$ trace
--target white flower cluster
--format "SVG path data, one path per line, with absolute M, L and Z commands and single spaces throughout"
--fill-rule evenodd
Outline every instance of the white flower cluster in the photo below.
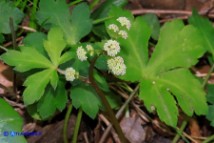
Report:
M 107 65 L 110 72 L 117 76 L 124 75 L 126 72 L 126 64 L 125 66 L 124 61 L 122 57 L 118 56 L 116 56 L 120 51 L 120 47 L 119 43 L 115 40 L 108 40 L 104 45 L 104 49 L 107 53 L 107 55 L 111 57 L 111 58 L 107 60 Z
M 126 31 L 124 30 L 120 30 L 118 26 L 115 24 L 110 24 L 108 27 L 108 29 L 114 31 L 112 32 L 118 33 L 118 35 L 125 39 L 129 38 L 128 37 L 128 35 Z M 131 23 L 129 19 L 125 17 L 121 17 L 117 18 L 117 20 L 120 24 L 121 26 L 127 28 L 125 29 L 129 30 L 131 26 Z
M 76 51 L 78 59 L 81 61 L 86 61 L 88 57 L 87 58 L 87 54 L 86 56 L 87 52 L 89 52 L 89 55 L 92 56 L 94 55 L 94 50 L 92 46 L 91 45 L 87 45 L 86 48 L 86 50 L 81 46 L 77 48 L 77 53 Z
M 117 76 L 124 75 L 126 72 L 126 64 L 125 66 L 124 61 L 122 57 L 118 56 L 116 57 L 114 57 L 108 60 L 107 63 L 108 67 L 113 74 Z
M 116 20 L 122 25 L 120 26 L 124 26 L 129 30 L 131 26 L 131 23 L 129 19 L 125 17 L 120 17 Z
M 78 46 L 77 52 L 77 56 L 80 61 L 84 61 L 88 59 L 87 58 L 86 53 L 87 53 L 85 49 L 84 50 L 82 46 L 80 46 L 79 48 Z
M 109 30 L 113 30 L 114 32 L 118 32 L 119 30 L 118 26 L 114 24 L 110 24 L 108 27 Z
M 126 31 L 122 30 L 120 30 L 118 34 L 123 38 L 126 39 L 128 38 L 128 35 Z
M 115 40 L 108 40 L 104 45 L 104 50 L 108 53 L 106 54 L 110 56 L 113 57 L 119 53 L 120 52 L 120 48 L 119 43 Z
M 68 67 L 65 71 L 65 77 L 67 81 L 73 81 L 78 78 L 79 78 L 79 74 L 76 70 L 71 67 L 69 69 Z

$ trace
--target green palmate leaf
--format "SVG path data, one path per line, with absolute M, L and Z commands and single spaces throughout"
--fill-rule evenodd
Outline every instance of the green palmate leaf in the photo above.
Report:
M 167 123 L 167 124 L 172 126 L 175 127 L 177 123 L 177 119 L 178 111 L 176 105 L 176 103 L 174 99 L 166 89 L 160 87 L 164 86 L 155 81 L 155 84 L 154 81 L 144 79 L 141 83 L 140 90 L 141 90 L 140 94 L 140 98 L 144 101 L 147 108 L 151 111 L 155 109 L 156 109 L 158 114 L 160 118 L 161 119 Z
M 199 57 L 200 57 L 204 54 L 205 50 L 205 48 L 203 48 L 203 41 L 198 31 L 194 27 L 189 25 L 184 27 L 184 25 L 181 20 L 176 20 L 174 21 L 166 24 L 162 27 L 159 40 L 155 50 L 148 64 L 148 73 L 156 72 L 158 73 L 169 70 L 174 68 L 185 67 L 187 68 L 197 63 Z M 173 37 L 172 35 L 173 32 Z
M 213 56 L 213 60 L 214 58 L 214 39 L 213 35 L 214 33 L 214 29 L 212 24 L 213 23 L 208 20 L 208 19 L 201 17 L 203 16 L 199 16 L 199 14 L 195 11 L 193 11 L 193 15 L 189 18 L 189 23 L 193 25 L 198 28 L 199 32 L 200 30 L 201 38 L 204 42 L 204 46 Z
M 65 0 L 45 0 L 41 1 L 40 0 L 39 7 L 39 11 L 37 13 L 37 17 L 39 24 L 51 24 L 53 25 L 65 22 L 65 21 L 68 22 L 70 15 L 69 9 L 68 5 L 67 5 Z
M 71 33 L 76 33 L 74 34 L 67 33 L 68 35 L 66 36 L 70 35 L 69 38 L 71 44 L 76 44 L 82 38 L 85 36 L 91 31 L 92 27 L 92 20 L 90 18 L 90 10 L 87 4 L 85 3 L 83 3 L 78 5 L 73 9 L 71 17 L 71 24 L 72 26 Z
M 124 61 L 127 67 L 126 74 L 123 78 L 127 80 L 140 82 L 140 92 L 139 97 L 144 101 L 145 105 L 149 111 L 156 110 L 161 120 L 172 127 L 176 127 L 178 114 L 177 103 L 187 115 L 191 116 L 194 112 L 198 115 L 207 114 L 208 108 L 205 97 L 205 94 L 199 81 L 195 79 L 193 75 L 189 72 L 188 68 L 197 63 L 197 59 L 206 51 L 203 47 L 203 42 L 198 31 L 192 26 L 185 26 L 182 22 L 178 20 L 165 24 L 161 29 L 158 43 L 150 59 L 148 59 L 148 50 L 147 45 L 151 32 L 145 21 L 139 16 L 132 24 L 131 28 L 128 32 L 128 39 L 119 39 L 121 46 L 121 53 L 124 58 Z
M 146 14 L 144 15 L 143 16 L 144 21 L 145 20 L 152 30 L 152 34 L 151 35 L 153 39 L 158 40 L 160 29 L 160 24 L 158 18 L 155 14 Z
M 188 69 L 185 69 L 182 68 L 178 69 L 166 72 L 160 75 L 161 78 L 156 80 L 159 82 L 161 82 L 161 84 L 164 84 L 164 88 L 171 92 L 175 95 L 178 102 L 180 106 L 187 115 L 192 116 L 194 110 L 197 115 L 206 114 L 207 110 L 207 105 L 205 97 L 205 93 L 202 89 L 202 87 L 200 83 L 191 73 Z
M 77 43 L 82 38 L 88 34 L 91 30 L 92 26 L 92 22 L 90 19 L 90 14 L 89 7 L 84 3 L 82 3 L 75 7 L 72 12 L 72 15 L 70 16 L 68 5 L 66 4 L 65 0 L 47 0 L 43 1 L 40 1 L 39 8 L 39 10 L 37 14 L 37 18 L 40 24 L 55 25 L 59 26 L 62 30 L 66 38 L 67 42 L 67 43 L 72 45 Z
M 7 103 L 1 98 L 0 99 L 0 110 L 1 108 L 0 116 L 0 142 L 3 143 L 14 143 L 12 142 L 21 143 L 27 143 L 26 139 L 22 136 L 15 136 L 15 137 L 11 135 L 11 133 L 16 132 L 20 133 L 22 130 L 23 121 L 19 114 Z
M 87 85 L 80 85 L 82 86 L 75 87 L 71 89 L 71 93 L 70 96 L 72 100 L 72 104 L 73 104 L 75 108 L 79 108 L 81 107 L 86 114 L 90 117 L 94 119 L 96 116 L 99 110 L 99 106 L 101 106 L 101 103 L 99 99 L 96 94 L 96 93 L 93 88 Z
M 41 54 L 46 55 L 45 48 L 44 50 L 43 43 L 47 36 L 43 33 L 39 32 L 34 32 L 36 33 L 31 33 L 26 36 L 23 41 L 24 45 L 28 47 L 32 47 L 38 50 Z
M 52 66 L 51 62 L 34 48 L 28 47 L 22 46 L 24 47 L 20 47 L 21 51 L 12 50 L 8 50 L 6 53 L 1 56 L 1 59 L 5 61 L 4 62 L 12 66 L 15 66 L 15 70 L 22 72 L 28 71 L 35 68 L 51 68 Z
M 64 39 L 63 38 L 63 33 L 60 28 L 55 27 L 51 29 L 48 34 L 48 40 L 44 41 L 44 45 L 45 49 L 47 52 L 52 62 L 55 66 L 58 66 L 60 61 L 60 57 L 62 52 L 66 45 L 66 43 Z
M 67 100 L 68 100 L 67 96 L 67 92 L 64 86 L 63 82 L 58 82 L 58 85 L 56 91 L 53 91 L 54 95 L 54 104 L 57 109 L 61 111 L 66 107 Z
M 47 69 L 40 72 L 34 74 L 28 77 L 26 81 L 24 82 L 24 86 L 26 86 L 27 87 L 24 92 L 23 94 L 23 98 L 26 105 L 28 105 L 32 104 L 40 99 L 43 95 L 45 91 L 46 86 L 47 86 L 51 79 L 54 72 L 56 72 L 55 70 L 51 69 Z
M 55 113 L 56 109 L 55 105 L 53 104 L 54 102 L 53 89 L 51 87 L 47 87 L 47 88 L 44 95 L 39 101 L 37 105 L 37 111 L 42 119 L 46 119 Z
M 13 2 L 6 2 L 3 0 L 1 0 L 0 3 L 0 33 L 8 34 L 11 33 L 9 21 L 10 18 L 13 18 L 15 30 L 17 27 L 18 23 L 20 23 L 23 17 L 24 16 L 22 12 L 11 3 Z
M 42 97 L 38 102 L 31 105 L 27 107 L 27 109 L 30 115 L 34 118 L 38 120 L 46 120 L 50 117 L 53 116 L 57 109 L 60 111 L 61 111 L 66 107 L 67 99 L 68 101 L 67 94 L 67 93 L 63 83 L 62 82 L 58 82 L 58 86 L 57 86 L 56 90 L 52 90 L 54 89 L 50 87 L 52 86 L 48 86 L 45 91 L 43 96 Z
M 124 58 L 125 63 L 127 67 L 125 76 L 124 77 L 125 79 L 133 81 L 139 80 L 141 76 L 140 74 L 142 70 L 143 69 L 144 69 L 148 61 L 148 41 L 150 37 L 151 33 L 151 31 L 147 24 L 143 21 L 142 17 L 138 17 L 134 22 L 131 27 L 131 28 L 128 32 L 128 38 L 126 39 L 119 39 L 119 41 L 121 45 L 122 48 L 121 53 Z M 134 59 L 134 63 L 133 61 Z

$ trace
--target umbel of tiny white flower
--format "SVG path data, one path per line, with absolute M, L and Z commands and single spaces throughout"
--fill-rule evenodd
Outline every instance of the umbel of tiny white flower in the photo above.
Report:
M 122 57 L 118 56 L 113 58 L 112 58 L 108 60 L 107 59 L 107 64 L 109 69 L 113 74 L 117 76 L 124 75 L 126 72 L 126 64 L 125 66 L 124 61 Z
M 93 56 L 94 54 L 94 50 L 92 46 L 90 45 L 86 45 L 86 48 L 89 53 L 90 56 Z
M 118 32 L 119 30 L 118 26 L 114 24 L 110 24 L 108 27 L 109 30 L 113 30 L 114 32 Z
M 112 56 L 112 57 L 116 55 L 118 55 L 116 54 L 120 52 L 120 47 L 118 42 L 114 40 L 108 40 L 104 45 L 104 49 L 107 53 L 107 55 Z
M 117 17 L 117 21 L 122 25 L 120 26 L 124 26 L 129 30 L 131 26 L 131 23 L 129 19 L 125 17 L 119 17 L 118 19 Z
M 126 31 L 122 30 L 120 30 L 118 34 L 124 39 L 127 39 L 128 37 L 128 35 Z
M 88 59 L 87 58 L 86 53 L 87 53 L 85 49 L 84 50 L 82 46 L 81 46 L 77 48 L 77 56 L 80 61 L 84 61 Z
M 65 77 L 67 81 L 73 81 L 78 78 L 79 78 L 79 74 L 76 70 L 71 67 L 69 69 L 68 67 L 65 71 Z

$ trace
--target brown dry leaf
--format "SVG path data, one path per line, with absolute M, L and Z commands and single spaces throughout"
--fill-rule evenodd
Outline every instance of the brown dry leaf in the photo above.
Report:
M 12 89 L 13 84 L 12 82 L 13 72 L 11 68 L 10 68 L 2 62 L 0 62 L 0 84 L 9 89 Z M 5 94 L 6 92 L 4 91 L 6 90 L 1 87 L 0 88 L 0 94 Z
M 189 130 L 190 128 L 190 133 L 192 137 L 201 137 L 201 135 L 200 128 L 196 119 L 192 118 L 190 121 Z M 197 143 L 201 143 L 201 141 L 199 140 L 197 140 Z
M 136 118 L 132 117 L 134 118 L 124 118 L 121 122 L 120 124 L 123 131 L 128 140 L 132 143 L 141 143 L 145 141 L 146 133 L 143 127 L 142 127 L 140 118 Z

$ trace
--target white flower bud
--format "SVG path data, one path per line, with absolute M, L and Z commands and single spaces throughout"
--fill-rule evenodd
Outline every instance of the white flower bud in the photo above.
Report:
M 87 60 L 86 52 L 81 45 L 79 48 L 78 46 L 77 52 L 77 56 L 80 61 L 84 61 Z
M 126 39 L 128 38 L 128 35 L 126 31 L 122 30 L 120 30 L 118 34 L 123 38 Z
M 114 32 L 118 32 L 119 30 L 118 26 L 114 24 L 110 24 L 108 27 L 109 30 L 113 30 Z
M 79 73 L 75 71 L 75 68 L 74 70 L 71 66 L 69 69 L 68 67 L 65 71 L 65 77 L 67 81 L 73 81 L 78 78 L 79 78 Z
M 131 23 L 129 19 L 125 17 L 120 17 L 116 20 L 119 22 L 120 22 L 121 26 L 125 26 L 128 30 L 131 28 Z
M 125 66 L 124 61 L 122 57 L 118 56 L 113 58 L 112 58 L 107 61 L 107 64 L 109 69 L 113 74 L 117 76 L 124 75 L 126 72 L 126 64 Z
M 112 56 L 112 57 L 116 55 L 118 55 L 116 54 L 120 52 L 120 47 L 118 42 L 114 40 L 108 40 L 104 45 L 104 49 L 107 53 L 107 55 Z

